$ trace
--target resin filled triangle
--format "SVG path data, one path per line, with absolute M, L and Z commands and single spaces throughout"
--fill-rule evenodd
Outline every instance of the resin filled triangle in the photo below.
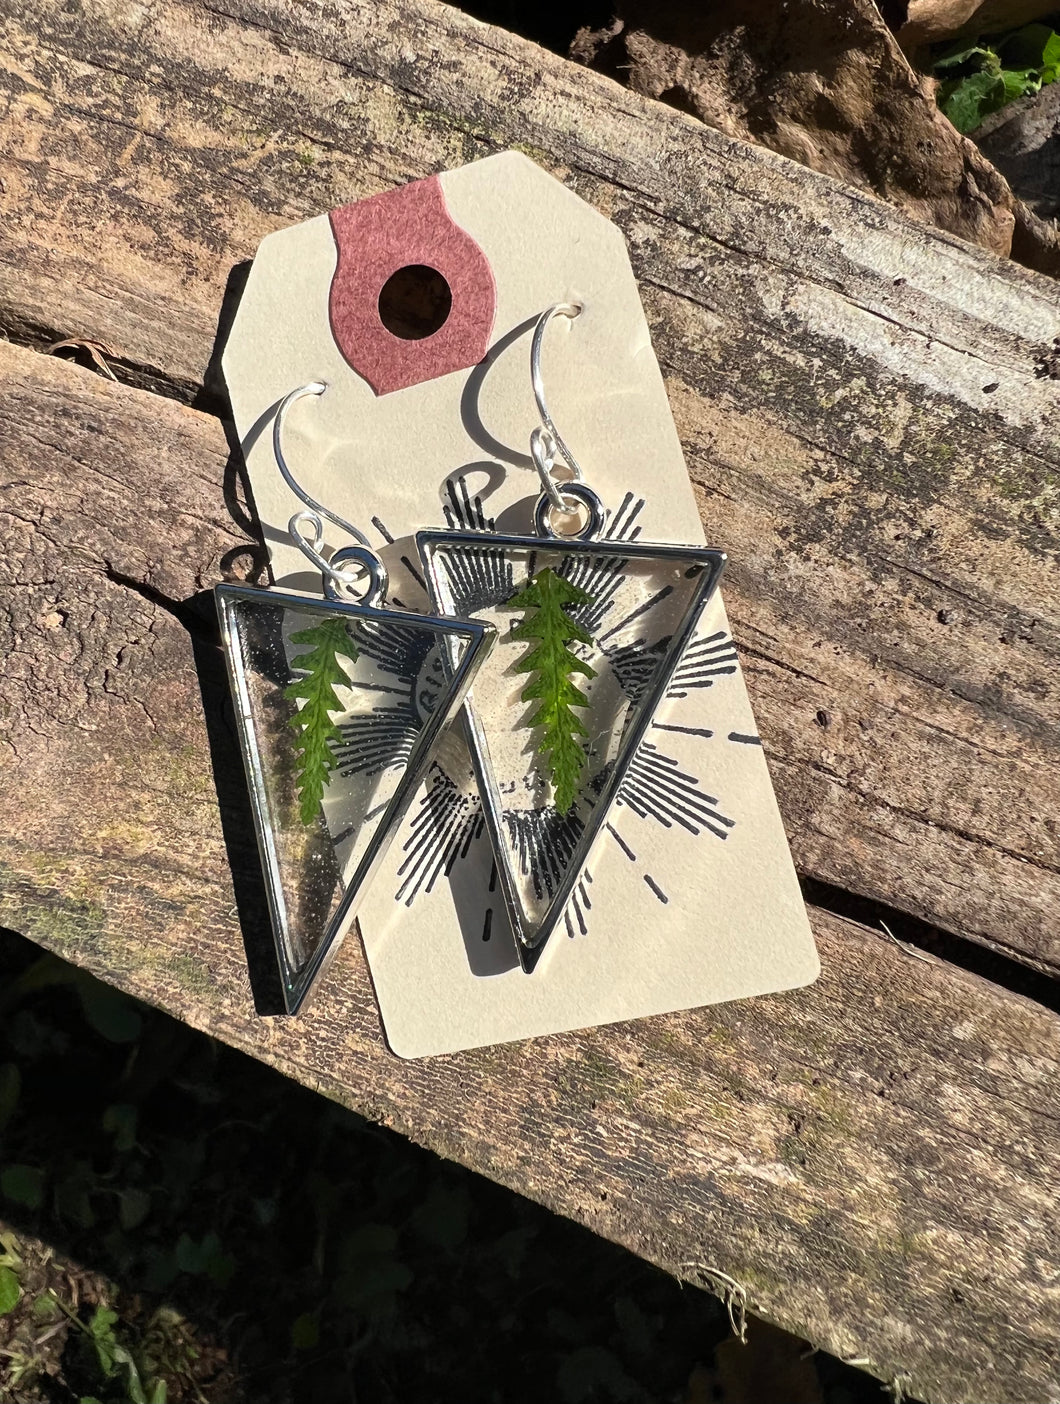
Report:
M 455 715 L 494 637 L 490 627 L 240 586 L 219 586 L 215 591 L 287 1010 L 295 1013 L 353 921 L 357 905 L 419 785 L 438 737 Z M 327 750 L 322 793 L 312 785 L 312 760 Z M 318 724 L 311 735 L 307 720 L 312 706 Z
M 531 970 L 564 909 L 619 787 L 724 566 L 724 555 L 708 549 L 601 540 L 589 542 L 438 531 L 420 533 L 417 538 L 435 608 L 448 615 L 494 625 L 499 641 L 477 679 L 466 708 L 468 734 L 501 883 L 524 967 Z M 512 631 L 528 617 L 510 602 L 545 570 L 573 588 L 578 600 L 564 607 L 578 634 L 567 646 L 593 675 L 575 669 L 570 675 L 586 701 L 573 708 L 585 732 L 577 737 L 583 755 L 572 801 L 564 813 L 542 726 L 532 724 L 539 705 L 522 697 L 534 674 L 525 670 L 533 641 Z

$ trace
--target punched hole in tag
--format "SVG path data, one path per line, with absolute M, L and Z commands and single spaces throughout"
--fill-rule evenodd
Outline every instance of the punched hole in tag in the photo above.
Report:
M 380 320 L 387 330 L 402 340 L 423 340 L 440 330 L 448 320 L 452 306 L 452 291 L 445 277 L 434 268 L 424 264 L 410 264 L 398 269 L 387 280 L 379 293 L 378 308 Z

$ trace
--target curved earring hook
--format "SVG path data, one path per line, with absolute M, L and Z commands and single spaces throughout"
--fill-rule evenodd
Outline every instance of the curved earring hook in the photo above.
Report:
M 290 517 L 289 531 L 293 541 L 307 558 L 323 573 L 325 593 L 332 599 L 347 599 L 355 581 L 341 566 L 354 562 L 367 573 L 368 583 L 361 602 L 370 603 L 382 599 L 387 587 L 387 572 L 381 560 L 365 535 L 355 526 L 317 501 L 302 488 L 291 472 L 283 450 L 283 431 L 287 415 L 293 403 L 308 395 L 321 396 L 328 387 L 325 382 L 314 381 L 290 391 L 279 404 L 273 423 L 273 448 L 276 464 L 287 486 L 306 508 Z M 329 563 L 321 554 L 324 532 L 321 518 L 325 518 L 354 539 L 359 545 L 336 550 Z M 312 532 L 312 540 L 306 534 L 307 528 Z
M 328 388 L 325 382 L 310 382 L 288 393 L 278 406 L 273 425 L 273 450 L 278 469 L 288 487 L 313 513 L 326 518 L 352 537 L 363 546 L 371 550 L 371 545 L 367 537 L 356 527 L 317 501 L 304 490 L 294 477 L 287 463 L 283 450 L 282 439 L 285 421 L 290 408 L 300 399 L 308 395 L 321 396 Z
M 558 303 L 547 309 L 538 319 L 532 338 L 530 353 L 530 368 L 533 393 L 544 431 L 535 430 L 531 440 L 532 455 L 547 492 L 552 495 L 547 482 L 557 452 L 566 461 L 575 482 L 584 482 L 584 473 L 557 429 L 548 408 L 545 393 L 541 365 L 543 339 L 548 326 L 555 317 L 562 316 L 572 320 L 583 311 L 582 303 Z M 547 468 L 542 473 L 542 464 L 547 461 Z M 558 510 L 570 510 L 560 506 Z
M 564 533 L 584 540 L 596 536 L 602 530 L 605 518 L 600 498 L 585 482 L 583 471 L 557 429 L 547 406 L 541 368 L 541 353 L 545 331 L 554 317 L 563 316 L 572 320 L 582 313 L 583 305 L 578 303 L 558 303 L 549 308 L 539 317 L 533 333 L 530 354 L 531 383 L 541 422 L 532 432 L 530 438 L 531 456 L 541 482 L 542 492 L 535 510 L 535 526 L 539 535 L 557 537 L 550 520 L 553 512 L 567 518 L 584 515 L 586 519 L 581 531 Z M 571 481 L 558 482 L 552 474 L 558 454 L 565 461 L 572 475 Z

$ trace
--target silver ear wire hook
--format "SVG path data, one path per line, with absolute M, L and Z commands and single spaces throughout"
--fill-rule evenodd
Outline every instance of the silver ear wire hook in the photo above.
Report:
M 543 339 L 549 325 L 555 317 L 562 316 L 572 320 L 581 314 L 583 307 L 578 303 L 559 303 L 550 307 L 539 317 L 533 333 L 530 352 L 530 368 L 532 389 L 543 429 L 536 429 L 531 439 L 532 453 L 535 436 L 539 442 L 544 441 L 544 453 L 549 456 L 548 471 L 554 465 L 556 454 L 562 457 L 567 464 L 576 482 L 584 482 L 584 474 L 580 466 L 555 426 L 546 401 L 541 364 Z M 535 454 L 535 465 L 539 461 Z M 563 506 L 558 510 L 569 510 Z
M 580 303 L 558 303 L 547 309 L 539 318 L 534 330 L 530 351 L 531 384 L 541 424 L 532 431 L 530 439 L 531 456 L 541 481 L 542 493 L 535 510 L 535 524 L 538 534 L 556 536 L 551 523 L 551 513 L 556 512 L 568 517 L 585 513 L 588 520 L 576 536 L 584 540 L 598 533 L 604 525 L 603 509 L 598 495 L 586 484 L 583 471 L 556 427 L 546 401 L 541 364 L 543 339 L 548 326 L 555 317 L 562 316 L 572 320 L 584 310 Z M 562 458 L 571 472 L 571 479 L 559 484 L 552 473 L 558 457 Z
M 276 463 L 283 480 L 294 495 L 306 505 L 306 509 L 294 514 L 289 520 L 289 532 L 296 546 L 322 573 L 325 593 L 332 599 L 349 599 L 356 585 L 356 577 L 339 567 L 355 562 L 368 575 L 368 584 L 360 598 L 363 603 L 378 603 L 384 598 L 388 583 L 386 568 L 366 536 L 355 526 L 317 501 L 303 489 L 291 472 L 283 450 L 283 433 L 287 415 L 292 405 L 307 395 L 320 396 L 327 390 L 326 382 L 313 381 L 286 394 L 277 409 L 273 425 L 273 450 Z M 335 551 L 328 562 L 321 553 L 324 531 L 322 518 L 326 518 L 359 544 Z

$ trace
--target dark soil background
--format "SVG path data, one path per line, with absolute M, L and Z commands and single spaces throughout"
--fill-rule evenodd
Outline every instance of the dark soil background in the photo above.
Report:
M 481 20 L 518 34 L 558 53 L 566 54 L 580 28 L 598 29 L 607 27 L 616 12 L 613 0 L 574 0 L 565 4 L 557 0 L 537 0 L 536 4 L 524 0 L 460 0 L 456 7 Z
M 886 1397 L 870 1378 L 752 1320 L 746 1348 L 734 1341 L 722 1305 L 565 1220 L 360 1119 L 251 1060 L 109 989 L 10 932 L 0 944 L 0 1276 L 18 1279 L 20 1300 L 0 1318 L 0 1398 L 7 1404 L 175 1404 L 332 1404 L 452 1401 L 579 1404 L 583 1401 L 746 1401 L 750 1404 L 878 1404 Z
M 1055 0 L 791 0 L 782 5 L 766 0 L 579 0 L 565 7 L 554 0 L 455 0 L 460 9 L 575 60 L 646 96 L 662 101 L 737 139 L 763 146 L 887 201 L 907 214 L 1046 274 L 1060 277 L 1060 83 L 1010 103 L 965 138 L 938 109 L 934 64 L 960 36 L 959 47 L 1004 36 L 1033 20 L 1060 26 Z

